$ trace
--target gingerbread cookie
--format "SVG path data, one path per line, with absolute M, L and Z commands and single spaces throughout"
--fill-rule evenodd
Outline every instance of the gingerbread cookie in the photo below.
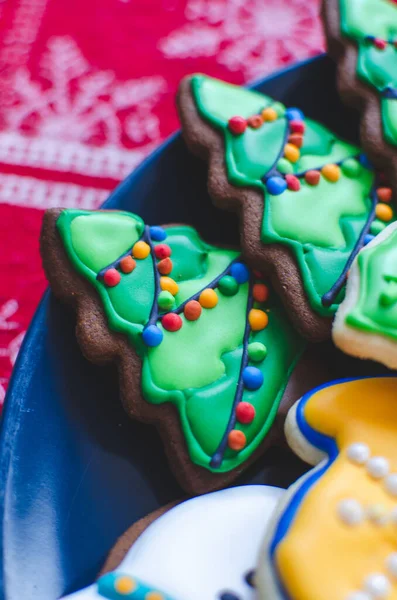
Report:
M 125 212 L 112 211 L 50 210 L 45 215 L 41 243 L 43 263 L 54 293 L 77 310 L 77 337 L 85 356 L 94 362 L 116 361 L 119 370 L 122 401 L 128 413 L 134 418 L 154 424 L 160 432 L 172 467 L 182 486 L 188 491 L 200 493 L 223 486 L 232 481 L 268 447 L 282 437 L 282 427 L 272 427 L 278 413 L 285 414 L 288 407 L 305 391 L 326 378 L 312 353 L 308 360 L 304 357 L 293 370 L 305 347 L 303 340 L 294 330 L 275 292 L 260 273 L 250 271 L 237 251 L 213 246 L 204 242 L 193 228 L 188 226 L 148 227 L 138 216 Z
M 390 203 L 384 208 L 377 203 L 384 197 L 384 185 L 380 186 L 377 175 L 358 147 L 343 141 L 323 126 L 305 117 L 299 108 L 288 108 L 266 96 L 201 75 L 195 75 L 182 81 L 179 96 L 179 110 L 185 139 L 192 150 L 209 161 L 209 190 L 217 205 L 239 212 L 241 222 L 241 245 L 248 262 L 270 274 L 273 283 L 300 333 L 311 340 L 318 341 L 330 336 L 332 317 L 343 296 L 346 275 L 352 261 L 369 233 L 377 234 L 384 223 L 395 219 Z
M 397 223 L 393 223 L 363 249 L 354 262 L 349 274 L 345 298 L 338 310 L 333 327 L 333 338 L 336 345 L 346 353 L 361 358 L 376 360 L 393 369 L 397 369 Z
M 395 186 L 395 170 L 397 166 L 397 3 L 393 0 L 323 0 L 323 17 L 328 43 L 328 49 L 338 63 L 338 83 L 342 96 L 348 103 L 358 107 L 362 110 L 361 133 L 361 140 L 364 148 L 374 162 L 382 169 L 386 167 Z
M 396 550 L 397 498 L 397 462 L 395 448 L 397 436 L 396 404 L 397 390 L 397 377 L 384 377 L 341 381 L 321 387 L 308 394 L 290 410 L 286 423 L 286 435 L 291 448 L 305 461 L 316 466 L 293 485 L 286 493 L 269 528 L 261 554 L 256 579 L 260 598 L 276 600 L 392 600 L 397 598 L 397 554 Z
M 254 600 L 253 568 L 256 563 L 258 550 L 268 521 L 284 492 L 279 488 L 264 486 L 242 486 L 198 497 L 182 503 L 155 520 L 149 516 L 145 521 L 153 521 L 136 540 L 135 528 L 140 527 L 138 522 L 128 533 L 132 546 L 125 552 L 125 540 L 122 540 L 124 558 L 115 570 L 102 576 L 91 586 L 66 598 L 73 600 L 121 600 L 125 599 L 138 600 Z

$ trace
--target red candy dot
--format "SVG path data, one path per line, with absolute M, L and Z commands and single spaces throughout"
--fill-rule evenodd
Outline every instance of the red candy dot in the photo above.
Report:
M 130 273 L 135 269 L 136 265 L 136 261 L 130 256 L 125 256 L 120 262 L 120 268 L 122 272 L 127 274 Z
M 319 183 L 320 179 L 320 172 L 316 170 L 310 170 L 305 173 L 305 181 L 310 185 L 315 186 Z
M 162 324 L 164 328 L 168 331 L 173 332 L 177 331 L 181 328 L 183 323 L 181 317 L 178 315 L 174 313 L 167 313 L 162 319 Z
M 164 259 L 170 257 L 171 253 L 171 248 L 166 244 L 160 244 L 156 246 L 154 250 L 156 258 L 159 259 Z
M 261 303 L 266 302 L 269 296 L 269 290 L 268 288 L 265 284 L 257 283 L 253 285 L 253 296 L 254 300 Z
M 291 133 L 294 133 L 303 134 L 305 130 L 305 123 L 302 121 L 290 121 L 289 125 Z
M 167 275 L 171 273 L 173 265 L 172 262 L 170 258 L 166 258 L 162 260 L 157 264 L 157 266 L 158 270 L 161 275 Z
M 186 319 L 190 321 L 194 321 L 198 319 L 200 316 L 202 312 L 202 308 L 199 302 L 195 300 L 188 301 L 184 308 L 184 315 Z
M 104 277 L 104 283 L 109 287 L 113 287 L 117 285 L 120 281 L 121 280 L 121 276 L 119 272 L 115 269 L 114 268 L 110 268 L 105 272 Z
M 249 118 L 248 117 L 247 123 L 250 127 L 256 129 L 262 126 L 264 121 L 262 116 L 260 115 L 255 115 Z
M 285 174 L 285 181 L 286 179 L 288 189 L 292 191 L 299 191 L 301 186 L 300 187 L 300 182 L 298 178 L 295 176 L 291 174 L 287 174 L 286 176 Z
M 297 148 L 301 148 L 303 144 L 303 136 L 302 134 L 294 133 L 295 134 L 291 134 L 288 138 L 288 143 L 289 143 L 297 147 Z
M 236 412 L 236 417 L 239 422 L 244 424 L 248 424 L 252 422 L 255 416 L 255 410 L 254 406 L 250 403 L 246 402 L 241 402 L 237 405 Z
M 376 48 L 377 48 L 380 50 L 385 50 L 385 49 L 387 45 L 386 41 L 383 40 L 379 38 L 375 38 L 373 42 Z
M 244 133 L 247 127 L 247 120 L 240 116 L 235 116 L 231 118 L 230 118 L 228 122 L 228 125 L 231 132 L 236 135 L 240 135 L 240 134 Z

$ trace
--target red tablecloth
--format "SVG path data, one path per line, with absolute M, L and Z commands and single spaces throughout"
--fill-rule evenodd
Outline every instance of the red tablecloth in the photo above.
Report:
M 52 206 L 96 208 L 113 188 L 165 137 L 178 127 L 174 104 L 174 94 L 181 77 L 190 72 L 200 71 L 237 83 L 260 77 L 289 63 L 314 55 L 323 49 L 323 39 L 318 14 L 319 0 L 0 0 L 0 270 L 0 403 L 4 397 L 11 370 L 27 327 L 46 285 L 39 258 L 38 240 L 43 210 Z

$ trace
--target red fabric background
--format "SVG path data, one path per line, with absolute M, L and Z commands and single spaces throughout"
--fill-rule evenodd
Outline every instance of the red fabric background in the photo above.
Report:
M 173 98 L 179 81 L 187 73 L 200 71 L 237 83 L 242 83 L 319 52 L 324 48 L 318 13 L 318 0 L 83 0 L 0 0 L 0 241 L 0 399 L 2 403 L 13 365 L 25 331 L 46 285 L 38 252 L 38 239 L 43 211 L 50 206 L 78 206 L 95 209 L 111 191 L 153 148 L 178 127 Z

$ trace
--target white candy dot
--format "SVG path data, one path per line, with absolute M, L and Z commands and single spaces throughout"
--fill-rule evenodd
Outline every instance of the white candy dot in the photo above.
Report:
M 366 511 L 368 519 L 375 523 L 375 524 L 380 525 L 386 524 L 388 520 L 388 516 L 386 508 L 381 504 L 375 504 L 368 507 Z
M 386 565 L 387 569 L 392 576 L 396 578 L 397 578 L 397 553 L 392 553 L 387 557 L 386 561 Z
M 365 591 L 374 599 L 382 599 L 387 597 L 391 590 L 391 586 L 390 582 L 386 576 L 380 573 L 376 573 L 369 576 L 365 579 L 364 586 Z
M 350 525 L 356 525 L 363 521 L 364 517 L 364 511 L 362 507 L 358 501 L 353 499 L 347 499 L 340 502 L 337 509 L 338 514 L 341 519 L 345 524 Z
M 397 474 L 393 473 L 393 474 L 388 475 L 385 480 L 385 485 L 387 492 L 393 496 L 397 496 Z
M 372 477 L 376 479 L 380 479 L 384 477 L 388 474 L 389 470 L 389 464 L 387 459 L 379 456 L 380 457 L 373 457 L 368 460 L 366 466 L 368 472 Z
M 354 592 L 347 597 L 346 600 L 371 600 L 371 596 L 365 592 L 359 591 L 358 592 Z
M 369 459 L 370 455 L 370 449 L 366 444 L 362 443 L 353 443 L 348 447 L 347 452 L 347 457 L 353 462 L 359 465 L 363 464 Z

